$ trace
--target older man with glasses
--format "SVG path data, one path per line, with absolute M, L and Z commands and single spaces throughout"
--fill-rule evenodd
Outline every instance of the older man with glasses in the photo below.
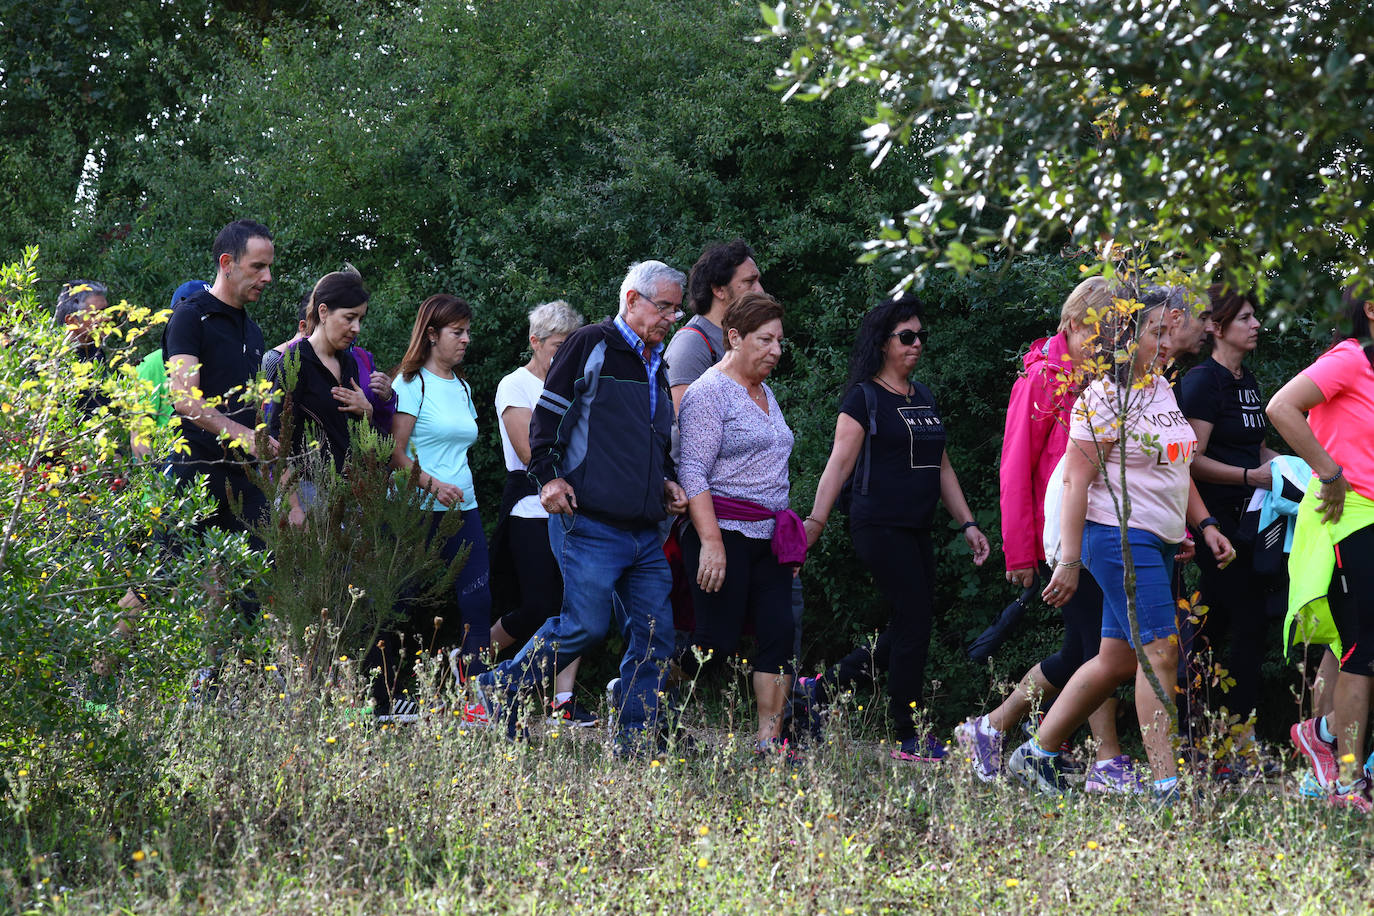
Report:
M 550 678 L 559 668 L 605 638 L 614 619 L 628 639 L 620 670 L 618 754 L 635 757 L 656 749 L 658 700 L 673 642 L 670 571 L 661 548 L 657 525 L 670 514 L 683 514 L 687 505 L 669 451 L 673 408 L 662 358 L 665 338 L 681 314 L 685 275 L 660 261 L 633 264 L 621 285 L 619 313 L 613 318 L 573 331 L 556 353 L 531 420 L 529 472 L 549 517 L 550 542 L 565 582 L 561 614 L 548 620 L 515 657 L 479 677 L 476 682 L 490 715 L 505 714 L 509 734 L 515 730 L 514 701 L 517 691 Z

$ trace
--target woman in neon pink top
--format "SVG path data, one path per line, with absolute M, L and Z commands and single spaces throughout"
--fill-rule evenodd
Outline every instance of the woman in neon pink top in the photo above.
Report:
M 1062 556 L 1042 597 L 1054 607 L 1066 604 L 1078 589 L 1080 570 L 1085 564 L 1104 592 L 1100 652 L 1076 671 L 1042 722 L 1037 736 L 1012 753 L 1007 768 L 1029 786 L 1047 794 L 1062 794 L 1066 789 L 1056 749 L 1121 684 L 1135 677 L 1137 711 L 1153 776 L 1155 796 L 1166 801 L 1177 797 L 1177 764 L 1171 747 L 1172 719 L 1137 663 L 1136 645 L 1142 647 L 1159 682 L 1168 690 L 1177 682 L 1178 645 L 1171 578 L 1174 556 L 1187 534 L 1185 519 L 1193 522 L 1220 563 L 1228 563 L 1235 553 L 1193 487 L 1189 470 L 1197 438 L 1161 374 L 1167 351 L 1164 302 L 1130 313 L 1111 311 L 1100 322 L 1098 363 L 1108 370 L 1090 384 L 1075 403 L 1065 466 L 1061 527 Z M 1124 511 L 1136 582 L 1133 621 L 1125 588 L 1121 519 Z M 1129 362 L 1117 362 L 1116 352 L 1133 352 Z
M 1374 500 L 1374 342 L 1374 302 L 1367 298 L 1370 290 L 1353 285 L 1344 290 L 1350 333 L 1277 392 L 1266 409 L 1275 429 L 1312 468 L 1320 481 L 1320 525 L 1332 525 L 1335 560 L 1328 600 L 1342 649 L 1331 715 L 1310 719 L 1292 726 L 1290 733 L 1299 750 L 1311 760 L 1318 782 L 1331 794 L 1331 803 L 1371 811 L 1369 773 L 1342 772 L 1338 760 L 1362 760 L 1374 673 L 1374 524 L 1363 524 L 1365 514 L 1374 514 L 1368 500 Z M 1312 523 L 1306 511 L 1299 513 L 1299 526 Z

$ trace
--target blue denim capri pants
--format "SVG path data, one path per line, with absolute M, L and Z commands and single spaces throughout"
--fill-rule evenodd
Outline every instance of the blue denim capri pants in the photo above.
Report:
M 1172 580 L 1174 559 L 1179 545 L 1167 543 L 1145 529 L 1127 528 L 1136 578 L 1136 608 L 1142 643 L 1146 645 L 1157 640 L 1178 635 Z M 1124 570 L 1119 527 L 1088 521 L 1083 532 L 1082 560 L 1103 591 L 1102 637 L 1123 640 L 1135 646 L 1131 634 L 1124 583 Z

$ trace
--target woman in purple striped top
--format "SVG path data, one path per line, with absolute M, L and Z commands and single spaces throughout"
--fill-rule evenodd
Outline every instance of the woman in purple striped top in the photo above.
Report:
M 791 609 L 791 578 L 805 556 L 805 534 L 799 517 L 789 509 L 788 464 L 794 439 L 765 380 L 781 357 L 783 306 L 765 293 L 747 293 L 730 306 L 724 317 L 726 355 L 686 390 L 680 408 L 681 457 L 678 477 L 689 499 L 690 524 L 682 536 L 684 566 L 691 576 L 696 625 L 692 645 L 717 663 L 736 651 L 745 620 L 752 620 L 759 645 L 751 666 L 759 718 L 757 752 L 768 752 L 782 747 L 779 730 L 792 682 L 793 619 Z M 696 652 L 683 658 L 689 676 L 697 675 Z

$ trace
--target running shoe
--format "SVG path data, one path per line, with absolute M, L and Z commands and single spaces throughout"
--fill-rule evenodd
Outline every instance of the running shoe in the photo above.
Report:
M 785 739 L 774 738 L 756 742 L 753 752 L 756 758 L 760 760 L 775 758 L 788 765 L 798 765 L 801 761 L 801 757 L 794 745 Z
M 420 709 L 417 703 L 410 699 L 402 697 L 393 700 L 389 710 L 377 714 L 375 718 L 378 723 L 397 724 L 412 724 L 419 720 Z
M 984 716 L 966 720 L 955 729 L 956 738 L 961 748 L 970 761 L 974 773 L 982 782 L 992 782 L 1001 774 L 1002 768 L 1001 754 L 1003 737 L 1001 733 L 987 725 L 987 720 Z
M 819 679 L 815 677 L 798 677 L 796 684 L 796 691 L 798 695 L 798 702 L 804 706 L 805 721 L 811 741 L 821 742 L 824 737 L 825 716 L 820 691 Z
M 1325 742 L 1320 736 L 1319 727 L 1319 719 L 1313 718 L 1293 725 L 1290 729 L 1290 736 L 1300 752 L 1311 762 L 1316 780 L 1322 787 L 1327 788 L 1334 786 L 1339 770 L 1335 742 Z
M 1329 803 L 1336 807 L 1347 807 L 1366 814 L 1374 810 L 1374 805 L 1371 801 L 1371 780 L 1367 777 L 1363 776 L 1348 788 L 1336 788 L 1329 797 Z
M 947 746 L 930 736 L 906 738 L 890 755 L 892 759 L 905 762 L 941 762 L 946 758 Z
M 1083 773 L 1087 768 L 1084 763 L 1071 755 L 1072 748 L 1070 743 L 1067 739 L 1058 747 L 1060 771 L 1067 775 L 1075 775 Z M 1030 740 L 1038 740 L 1038 729 L 1043 716 L 1028 716 L 1022 723 L 1023 734 Z
M 1026 742 L 1013 751 L 1007 763 L 1007 770 L 1028 788 L 1041 794 L 1049 796 L 1063 796 L 1068 788 L 1058 757 L 1044 757 L 1037 755 L 1032 751 L 1030 742 Z
M 1306 798 L 1318 799 L 1327 797 L 1328 793 L 1325 788 L 1320 785 L 1313 772 L 1309 770 L 1303 774 L 1297 789 L 1299 796 Z
M 552 724 L 562 725 L 579 728 L 596 726 L 600 724 L 600 718 L 570 697 L 562 703 L 556 703 L 552 705 L 550 720 Z
M 1084 788 L 1085 792 L 1116 794 L 1144 794 L 1147 790 L 1146 785 L 1129 756 L 1123 754 L 1104 761 L 1098 761 L 1089 769 Z

